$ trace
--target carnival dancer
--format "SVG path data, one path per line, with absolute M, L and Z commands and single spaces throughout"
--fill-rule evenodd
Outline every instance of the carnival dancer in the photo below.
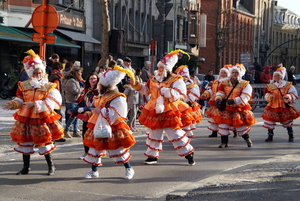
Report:
M 215 103 L 218 107 L 213 109 L 207 113 L 212 117 L 218 126 L 219 131 L 218 132 L 221 136 L 221 143 L 218 148 L 228 147 L 228 138 L 230 129 L 237 132 L 238 136 L 243 137 L 246 142 L 248 147 L 252 147 L 252 142 L 248 134 L 251 129 L 250 127 L 256 123 L 256 120 L 253 113 L 252 113 L 250 104 L 248 102 L 251 97 L 252 92 L 252 88 L 248 81 L 242 80 L 242 77 L 245 73 L 245 67 L 241 64 L 237 64 L 230 68 L 230 78 L 223 81 L 220 85 L 216 94 Z M 224 110 L 220 108 L 222 100 L 223 100 L 225 108 Z
M 208 104 L 210 105 L 207 111 L 207 115 L 208 114 L 210 114 L 210 111 L 212 111 L 216 109 L 215 102 L 215 97 L 218 90 L 218 88 L 223 81 L 229 78 L 229 69 L 233 66 L 230 64 L 228 65 L 224 65 L 224 67 L 220 69 L 218 78 L 215 80 L 211 82 L 211 88 L 208 90 L 204 91 L 201 95 L 201 99 L 209 99 L 209 100 Z M 208 121 L 209 125 L 207 128 L 213 132 L 208 136 L 211 137 L 217 137 L 218 131 L 218 126 L 212 117 L 209 115 L 208 116 Z
M 195 125 L 200 122 L 201 122 L 202 118 L 202 114 L 201 107 L 197 102 L 198 99 L 199 101 L 200 95 L 200 91 L 199 86 L 190 79 L 189 70 L 187 65 L 180 65 L 175 71 L 177 74 L 182 76 L 184 81 L 186 85 L 187 91 L 187 95 L 185 99 L 182 100 L 187 103 L 192 109 L 192 111 L 191 113 L 194 119 L 193 120 L 193 124 L 182 129 L 187 132 L 187 137 L 191 138 L 195 136 L 194 135 L 193 130 L 197 129 Z
M 134 75 L 132 71 L 123 68 L 119 66 L 115 66 L 114 69 L 110 69 L 103 73 L 99 74 L 99 95 L 94 98 L 94 104 L 95 108 L 91 108 L 93 114 L 88 121 L 88 129 L 84 135 L 84 145 L 89 147 L 89 151 L 83 160 L 92 165 L 92 170 L 88 171 L 84 176 L 84 178 L 92 178 L 99 177 L 98 166 L 102 166 L 101 159 L 108 152 L 110 158 L 114 158 L 116 164 L 124 164 L 126 170 L 125 173 L 125 179 L 132 179 L 134 175 L 134 171 L 129 162 L 131 155 L 129 152 L 129 148 L 135 144 L 135 140 L 129 127 L 125 121 L 127 114 L 127 109 L 126 98 L 124 94 L 117 91 L 116 85 L 125 77 L 125 73 L 129 75 L 134 80 Z M 110 130 L 111 137 L 101 138 L 96 132 L 99 121 L 103 123 L 99 125 L 108 130 Z
M 10 132 L 11 137 L 13 141 L 18 143 L 18 146 L 13 149 L 16 151 L 23 154 L 23 159 L 24 167 L 16 174 L 27 174 L 30 170 L 30 155 L 34 153 L 34 147 L 38 148 L 40 155 L 44 155 L 48 165 L 48 175 L 53 175 L 55 171 L 55 167 L 50 154 L 56 147 L 53 142 L 56 140 L 63 138 L 63 128 L 58 121 L 61 117 L 61 116 L 55 113 L 54 109 L 59 110 L 61 106 L 62 99 L 59 91 L 55 89 L 56 84 L 49 82 L 45 72 L 46 67 L 42 62 L 38 55 L 35 54 L 33 50 L 26 51 L 29 55 L 24 58 L 23 63 L 26 71 L 30 78 L 30 80 L 18 82 L 18 87 L 15 99 L 6 103 L 6 104 L 1 107 L 6 110 L 13 110 L 18 109 L 18 111 L 13 115 L 16 121 Z
M 264 141 L 269 142 L 273 141 L 274 130 L 277 122 L 281 123 L 283 127 L 287 129 L 287 132 L 289 136 L 288 142 L 293 142 L 294 138 L 292 124 L 293 126 L 293 120 L 299 117 L 300 115 L 299 111 L 294 107 L 294 103 L 297 98 L 298 100 L 298 94 L 296 88 L 292 84 L 292 82 L 285 81 L 284 78 L 286 73 L 286 69 L 281 66 L 273 73 L 273 79 L 269 82 L 271 83 L 266 85 L 265 94 L 265 98 L 268 102 L 262 115 L 263 120 L 264 118 L 264 123 L 263 127 L 268 129 L 268 138 Z
M 182 129 L 193 124 L 193 118 L 191 114 L 191 108 L 180 99 L 186 98 L 186 86 L 183 80 L 182 76 L 171 73 L 174 66 L 177 62 L 179 53 L 187 54 L 180 50 L 175 50 L 164 56 L 164 57 L 157 65 L 158 69 L 154 76 L 151 77 L 145 85 L 138 82 L 134 83 L 130 81 L 133 88 L 145 95 L 151 94 L 151 99 L 145 105 L 141 112 L 139 119 L 140 123 L 148 128 L 147 135 L 146 146 L 148 147 L 144 155 L 148 157 L 144 162 L 146 164 L 156 164 L 159 157 L 159 152 L 162 151 L 163 132 L 165 132 L 169 142 L 173 144 L 174 149 L 177 150 L 179 156 L 184 157 L 188 160 L 188 165 L 194 165 L 195 163 L 193 157 L 194 153 L 194 149 L 190 144 L 190 140 Z

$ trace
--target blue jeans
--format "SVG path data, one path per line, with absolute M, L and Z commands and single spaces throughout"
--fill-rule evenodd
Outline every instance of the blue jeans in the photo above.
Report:
M 66 125 L 64 131 L 67 132 L 69 131 L 71 124 L 72 126 L 72 123 L 74 128 L 73 133 L 77 133 L 79 131 L 79 127 L 78 118 L 75 117 L 74 119 L 70 118 L 70 115 L 66 112 L 71 109 L 72 109 L 78 105 L 74 103 L 66 103 L 66 108 L 65 115 Z

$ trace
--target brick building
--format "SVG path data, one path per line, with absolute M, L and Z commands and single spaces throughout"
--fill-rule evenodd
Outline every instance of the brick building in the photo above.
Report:
M 253 34 L 254 20 L 255 16 L 239 1 L 225 0 L 202 0 L 201 5 L 201 13 L 205 14 L 207 15 L 206 36 L 206 47 L 200 47 L 199 56 L 205 58 L 205 62 L 201 65 L 202 69 L 198 72 L 205 74 L 210 69 L 214 70 L 214 74 L 218 74 L 219 70 L 223 65 L 239 63 L 241 60 L 241 54 L 248 54 L 252 55 L 253 47 Z M 251 60 L 250 65 L 252 62 L 252 56 L 250 56 Z

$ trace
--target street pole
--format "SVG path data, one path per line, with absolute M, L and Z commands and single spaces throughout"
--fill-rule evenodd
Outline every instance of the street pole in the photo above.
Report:
M 162 21 L 161 28 L 162 32 L 161 37 L 161 43 L 160 45 L 161 49 L 160 47 L 161 52 L 159 53 L 161 53 L 160 58 L 163 58 L 164 54 L 165 38 L 165 28 L 166 12 L 166 4 L 165 0 L 163 0 L 162 3 L 163 4 L 162 7 L 163 8 L 162 11 L 163 11 L 162 16 Z

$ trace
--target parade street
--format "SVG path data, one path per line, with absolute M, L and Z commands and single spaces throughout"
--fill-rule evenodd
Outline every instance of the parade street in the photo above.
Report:
M 191 143 L 195 149 L 195 166 L 189 166 L 186 159 L 178 156 L 172 145 L 165 140 L 158 164 L 148 165 L 142 164 L 146 158 L 143 154 L 146 149 L 145 142 L 145 130 L 142 125 L 138 125 L 139 132 L 135 132 L 137 144 L 129 151 L 132 155 L 131 164 L 136 172 L 132 180 L 124 180 L 125 171 L 123 165 L 115 165 L 112 159 L 104 158 L 102 162 L 103 166 L 99 168 L 100 178 L 82 179 L 83 174 L 90 169 L 90 165 L 77 158 L 83 154 L 83 146 L 80 138 L 72 138 L 63 143 L 56 143 L 58 148 L 53 152 L 53 159 L 57 170 L 53 176 L 46 175 L 48 168 L 43 156 L 36 154 L 32 155 L 31 170 L 28 175 L 15 175 L 22 167 L 22 155 L 11 150 L 15 144 L 9 140 L 9 129 L 14 122 L 11 111 L 4 111 L 0 108 L 0 137 L 1 141 L 0 156 L 0 200 L 10 201 L 29 200 L 41 200 L 45 201 L 52 200 L 71 200 L 75 201 L 86 200 L 163 200 L 175 198 L 199 187 L 212 186 L 219 186 L 246 182 L 257 183 L 271 181 L 274 177 L 283 175 L 290 171 L 299 169 L 300 161 L 300 134 L 300 122 L 298 118 L 294 123 L 294 130 L 295 138 L 294 142 L 288 142 L 287 130 L 278 125 L 275 130 L 274 141 L 270 143 L 266 142 L 267 130 L 262 127 L 263 121 L 261 117 L 264 108 L 258 108 L 254 111 L 257 122 L 250 132 L 250 137 L 254 145 L 249 149 L 242 137 L 233 138 L 231 134 L 229 138 L 228 148 L 218 148 L 220 141 L 220 135 L 216 138 L 208 138 L 210 131 L 206 129 L 207 123 L 207 118 L 203 118 L 202 122 L 197 125 L 197 129 Z M 300 109 L 300 101 L 297 100 L 296 108 Z M 4 104 L 7 100 L 0 100 L 0 105 Z

